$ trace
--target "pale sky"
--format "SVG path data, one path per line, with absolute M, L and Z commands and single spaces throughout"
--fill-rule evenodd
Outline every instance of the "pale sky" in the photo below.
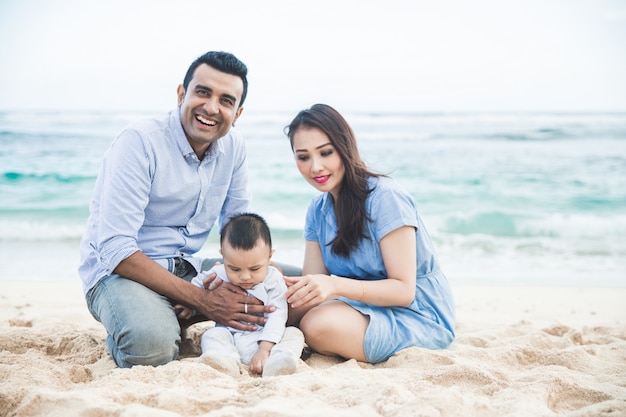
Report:
M 246 109 L 261 111 L 281 110 L 294 111 L 322 101 L 343 110 L 378 112 L 396 111 L 626 111 L 626 0 L 309 0 L 221 0 L 123 0 L 94 1 L 74 0 L 0 0 L 0 110 L 72 109 L 105 110 L 168 110 L 176 104 L 176 88 L 192 60 L 208 50 L 225 50 L 235 54 L 248 65 L 250 86 Z

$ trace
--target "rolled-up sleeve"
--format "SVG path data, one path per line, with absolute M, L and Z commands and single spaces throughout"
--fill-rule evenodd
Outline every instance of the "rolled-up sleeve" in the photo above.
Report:
M 102 174 L 108 180 L 102 184 L 96 197 L 99 201 L 100 213 L 96 241 L 92 243 L 102 266 L 110 275 L 120 262 L 139 250 L 137 241 L 139 228 L 143 225 L 145 209 L 148 203 L 150 190 L 151 172 L 149 151 L 143 142 L 139 134 L 131 130 L 126 130 L 120 134 L 109 150 L 103 161 Z

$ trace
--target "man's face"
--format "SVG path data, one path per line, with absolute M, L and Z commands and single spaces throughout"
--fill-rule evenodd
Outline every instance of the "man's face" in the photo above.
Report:
M 239 107 L 243 92 L 243 82 L 240 77 L 219 71 L 205 64 L 201 64 L 196 69 L 186 91 L 183 85 L 179 85 L 177 92 L 182 126 L 189 142 L 200 160 L 211 143 L 226 135 L 244 109 Z

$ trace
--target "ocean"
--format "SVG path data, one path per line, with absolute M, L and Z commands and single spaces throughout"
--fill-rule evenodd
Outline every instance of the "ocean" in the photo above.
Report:
M 626 286 L 626 113 L 530 113 L 344 113 L 358 137 L 360 152 L 371 169 L 392 176 L 412 194 L 437 249 L 443 268 L 453 285 Z M 17 279 L 40 280 L 77 279 L 78 247 L 86 222 L 91 195 L 103 155 L 117 133 L 130 121 L 155 114 L 151 112 L 112 112 L 0 111 L 0 280 Z M 296 113 L 288 112 L 257 113 L 246 110 L 236 126 L 248 142 L 250 183 L 254 198 L 251 209 L 266 217 L 271 227 L 278 261 L 300 265 L 303 257 L 302 229 L 307 205 L 317 192 L 298 173 L 283 129 Z M 217 256 L 216 229 L 200 254 Z

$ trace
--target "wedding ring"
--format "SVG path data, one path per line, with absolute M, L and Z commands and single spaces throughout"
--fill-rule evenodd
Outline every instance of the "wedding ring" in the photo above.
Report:
M 248 305 L 246 302 L 244 305 L 244 313 L 247 314 L 248 312 Z

